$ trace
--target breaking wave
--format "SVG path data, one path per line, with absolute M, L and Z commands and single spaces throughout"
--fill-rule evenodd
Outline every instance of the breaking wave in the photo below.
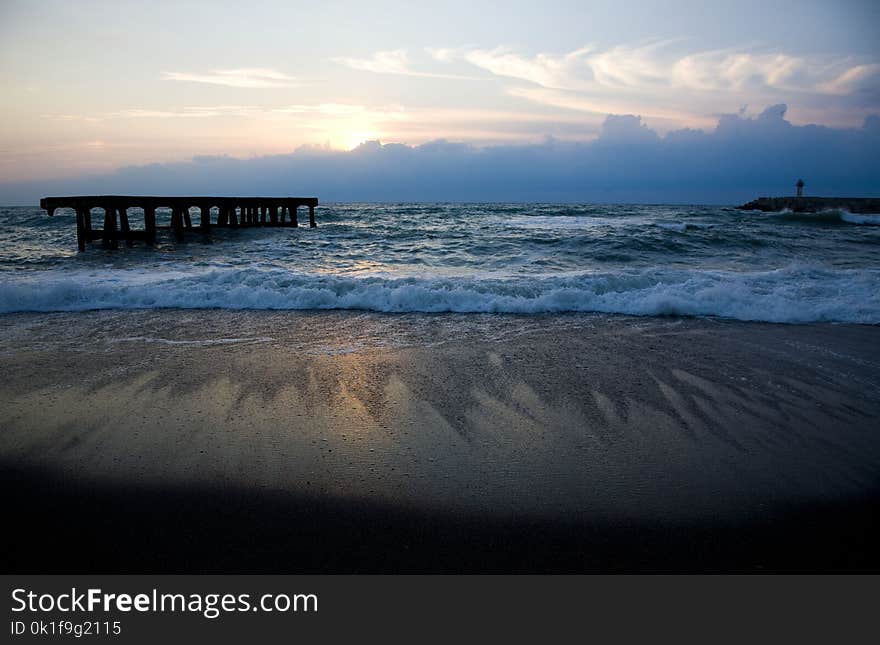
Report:
M 811 224 L 841 224 L 839 223 L 862 225 L 875 225 L 880 226 L 880 214 L 857 214 L 841 209 L 831 209 L 814 212 L 795 212 L 788 209 L 783 209 L 782 211 L 771 213 L 769 215 L 792 221 Z
M 24 272 L 0 283 L 0 312 L 38 312 L 104 309 L 194 308 L 301 310 L 351 309 L 384 312 L 499 312 L 525 314 L 560 312 L 596 312 L 647 315 L 715 316 L 740 320 L 797 323 L 825 321 L 880 324 L 880 269 L 850 270 L 795 264 L 779 269 L 753 272 L 658 268 L 596 272 L 537 277 L 526 276 L 392 277 L 385 275 L 352 276 L 293 272 L 276 268 L 256 269 L 214 268 L 192 273 L 158 272 L 146 275 L 130 268 L 105 272 Z
M 840 214 L 841 220 L 852 224 L 869 225 L 873 225 L 880 226 L 880 214 L 857 214 L 846 211 L 841 211 Z

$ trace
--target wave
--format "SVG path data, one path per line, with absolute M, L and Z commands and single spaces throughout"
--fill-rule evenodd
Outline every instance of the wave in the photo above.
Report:
M 616 223 L 593 215 L 581 215 L 557 214 L 555 215 L 522 215 L 504 218 L 504 225 L 511 228 L 532 229 L 547 229 L 551 230 L 566 229 L 580 229 L 592 227 L 606 227 Z
M 866 225 L 871 225 L 880 226 L 880 214 L 855 214 L 845 210 L 840 212 L 840 216 L 843 221 L 853 224 Z
M 449 276 L 392 277 L 385 275 L 356 276 L 296 273 L 278 268 L 214 268 L 201 271 L 146 273 L 134 269 L 70 272 L 54 271 L 24 272 L 0 281 L 0 312 L 49 311 L 76 311 L 101 309 L 204 308 L 296 310 L 356 309 L 383 312 L 489 312 L 527 314 L 566 312 L 595 312 L 646 315 L 714 316 L 741 320 L 796 323 L 825 321 L 880 324 L 880 269 L 844 270 L 819 266 L 794 265 L 778 270 L 743 272 L 656 268 L 545 276 L 515 275 L 505 277 Z
M 706 224 L 699 224 L 691 222 L 660 222 L 655 225 L 661 229 L 684 233 L 688 230 L 695 230 L 712 228 L 712 225 Z
M 856 214 L 843 209 L 830 209 L 813 212 L 796 212 L 786 208 L 780 211 L 765 214 L 796 222 L 812 224 L 848 224 L 880 226 L 880 214 Z

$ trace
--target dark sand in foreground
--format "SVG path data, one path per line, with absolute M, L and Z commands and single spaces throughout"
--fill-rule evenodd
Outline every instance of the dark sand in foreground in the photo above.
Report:
M 5 520 L 4 570 L 8 572 L 482 572 L 878 570 L 880 470 L 880 326 L 784 325 L 610 316 L 385 315 L 349 312 L 144 311 L 0 316 L 0 472 Z

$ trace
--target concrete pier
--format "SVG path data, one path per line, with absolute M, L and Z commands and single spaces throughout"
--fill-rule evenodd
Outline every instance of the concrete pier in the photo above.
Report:
M 796 212 L 817 212 L 825 210 L 840 209 L 853 213 L 880 213 L 880 198 L 840 197 L 818 197 L 789 196 L 785 197 L 761 197 L 736 208 L 744 210 L 759 210 L 767 212 L 778 212 L 786 209 Z
M 118 248 L 120 239 L 129 247 L 137 239 L 154 246 L 157 232 L 156 213 L 157 208 L 171 209 L 171 229 L 178 241 L 183 241 L 185 232 L 196 230 L 204 234 L 209 232 L 213 226 L 224 227 L 298 227 L 298 207 L 307 207 L 309 212 L 309 227 L 316 227 L 315 212 L 319 200 L 315 197 L 216 197 L 192 196 L 178 197 L 105 195 L 87 196 L 45 197 L 40 200 L 40 205 L 51 217 L 58 208 L 72 208 L 76 213 L 77 239 L 79 251 L 84 251 L 88 242 L 100 239 L 106 248 Z M 133 229 L 130 224 L 128 208 L 140 208 L 143 212 L 143 229 Z M 102 230 L 92 228 L 92 212 L 95 208 L 103 210 L 104 222 Z M 198 226 L 194 228 L 191 211 L 197 208 Z M 211 220 L 214 210 L 216 214 L 215 222 Z

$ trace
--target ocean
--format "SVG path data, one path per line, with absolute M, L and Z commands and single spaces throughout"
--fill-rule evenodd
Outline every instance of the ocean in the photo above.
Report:
M 880 215 L 858 215 L 840 211 L 806 214 L 740 211 L 730 207 L 665 205 L 441 204 L 400 203 L 396 204 L 328 204 L 317 207 L 318 228 L 213 229 L 209 237 L 193 232 L 184 244 L 175 244 L 169 231 L 162 231 L 156 249 L 140 245 L 111 252 L 95 245 L 77 254 L 73 211 L 60 210 L 51 218 L 37 207 L 0 208 L 0 313 L 177 308 L 296 310 L 360 310 L 380 312 L 536 313 L 595 312 L 651 316 L 704 316 L 781 323 L 836 322 L 880 324 Z M 171 213 L 159 210 L 159 225 L 167 224 Z

